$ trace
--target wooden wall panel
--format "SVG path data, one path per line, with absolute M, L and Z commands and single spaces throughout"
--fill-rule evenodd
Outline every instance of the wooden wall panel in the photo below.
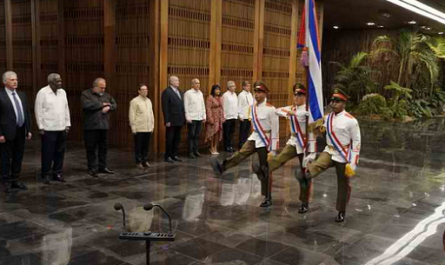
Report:
M 180 91 L 185 92 L 190 89 L 192 78 L 199 78 L 201 85 L 201 89 L 206 99 L 210 85 L 209 80 L 210 33 L 211 17 L 211 0 L 198 0 L 192 1 L 170 0 L 169 5 L 168 38 L 168 66 L 167 70 L 168 76 L 177 75 L 180 80 Z M 187 133 L 184 129 L 182 132 L 182 139 L 180 149 L 184 151 L 187 149 L 186 137 Z M 205 136 L 203 132 L 200 139 L 202 145 Z
M 59 73 L 59 61 L 58 37 L 59 33 L 58 20 L 58 0 L 40 0 L 40 15 L 39 13 L 40 21 L 39 27 L 40 33 L 40 51 L 41 55 L 40 74 L 37 85 L 37 91 L 41 88 L 47 85 L 47 76 L 52 73 Z M 62 75 L 62 80 L 64 77 Z
M 7 62 L 6 57 L 7 59 L 6 50 L 6 23 L 5 18 L 6 20 L 5 13 L 5 4 L 4 0 L 0 0 L 0 74 L 1 74 L 6 71 L 7 67 Z
M 236 82 L 237 86 L 237 92 L 241 92 L 241 82 L 245 80 L 253 81 L 254 41 L 255 17 L 255 0 L 223 0 L 222 16 L 221 57 L 221 86 L 225 92 L 227 81 L 232 80 Z
M 151 13 L 149 0 L 135 0 L 130 3 L 126 0 L 118 0 L 116 8 L 116 61 L 115 70 L 116 74 L 115 79 L 117 89 L 115 95 L 119 100 L 119 110 L 116 114 L 118 131 L 114 136 L 116 141 L 120 141 L 128 147 L 133 146 L 133 139 L 128 120 L 129 103 L 134 97 L 138 95 L 138 86 L 142 83 L 147 85 L 149 90 L 149 97 L 154 105 L 154 94 L 153 83 L 150 79 L 150 63 L 151 58 L 150 49 L 152 40 L 150 27 Z
M 262 79 L 268 86 L 271 92 L 267 100 L 276 107 L 280 107 L 288 105 L 289 91 L 290 93 L 289 82 L 289 69 L 290 45 L 292 29 L 292 4 L 288 1 L 278 1 L 266 0 L 265 5 L 264 40 Z M 281 145 L 285 145 L 287 123 L 285 119 L 280 119 L 280 139 Z
M 241 82 L 245 80 L 253 81 L 255 75 L 268 84 L 272 91 L 269 101 L 278 107 L 288 104 L 290 89 L 294 80 L 304 83 L 304 72 L 299 61 L 299 53 L 294 50 L 294 39 L 299 28 L 300 17 L 304 0 L 196 0 L 192 1 L 174 0 L 96 0 L 82 1 L 60 0 L 0 0 L 0 72 L 6 70 L 7 58 L 11 58 L 11 67 L 19 74 L 20 88 L 29 94 L 31 104 L 35 99 L 35 92 L 46 84 L 47 74 L 58 71 L 62 76 L 70 105 L 73 125 L 70 140 L 83 141 L 80 95 L 83 91 L 90 88 L 94 79 L 98 77 L 109 77 L 107 91 L 118 101 L 118 111 L 112 114 L 112 129 L 110 133 L 110 143 L 123 147 L 132 147 L 132 138 L 128 122 L 128 108 L 130 100 L 137 95 L 138 83 L 146 83 L 154 106 L 156 122 L 153 151 L 163 152 L 165 139 L 160 100 L 160 95 L 166 86 L 168 76 L 177 75 L 180 79 L 182 92 L 189 90 L 191 79 L 197 77 L 201 82 L 201 89 L 206 97 L 213 83 L 219 83 L 225 93 L 227 81 L 234 80 L 237 85 L 237 92 L 241 92 Z M 8 37 L 5 8 L 11 6 L 11 37 Z M 184 129 L 181 150 L 186 150 L 186 129 Z M 319 7 L 320 22 L 323 14 Z M 13 51 L 7 53 L 7 46 Z M 281 137 L 286 137 L 283 129 Z M 291 55 L 296 56 L 290 60 Z
M 13 59 L 14 57 L 13 66 L 13 70 L 17 73 L 19 82 L 19 89 L 27 93 L 29 100 L 28 104 L 33 107 L 33 55 L 32 38 L 31 3 L 32 2 L 28 0 L 22 1 L 11 1 L 12 29 Z
M 90 0 L 88 1 L 65 1 L 64 11 L 65 23 L 65 46 L 66 68 L 66 75 L 64 78 L 64 85 L 69 98 L 72 123 L 72 129 L 70 135 L 73 140 L 83 140 L 82 125 L 82 112 L 80 102 L 81 93 L 86 89 L 91 88 L 93 80 L 98 77 L 103 77 L 104 73 L 104 56 L 103 52 L 104 42 L 103 0 Z M 111 95 L 115 97 L 118 88 L 112 83 L 107 83 L 107 90 Z

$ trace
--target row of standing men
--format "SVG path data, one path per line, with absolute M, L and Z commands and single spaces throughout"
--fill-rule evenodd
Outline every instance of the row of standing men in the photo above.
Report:
M 326 131 L 327 147 L 315 161 L 316 143 L 313 133 L 307 132 L 306 89 L 301 85 L 294 85 L 294 105 L 276 109 L 267 102 L 268 88 L 261 80 L 254 84 L 255 102 L 250 91 L 250 85 L 247 81 L 243 82 L 243 91 L 237 96 L 235 92 L 236 83 L 230 80 L 227 85 L 227 92 L 221 97 L 221 86 L 213 85 L 206 107 L 198 79 L 192 79 L 192 88 L 183 95 L 179 90 L 179 78 L 173 75 L 169 79 L 169 86 L 162 94 L 162 108 L 166 130 L 166 145 L 165 162 L 181 161 L 177 155 L 181 128 L 187 122 L 188 130 L 189 156 L 193 159 L 202 155 L 198 151 L 198 140 L 202 122 L 207 124 L 206 141 L 210 141 L 210 152 L 217 155 L 216 147 L 223 134 L 225 151 L 234 152 L 232 141 L 236 120 L 240 119 L 240 150 L 220 164 L 215 158 L 212 163 L 215 173 L 220 174 L 237 165 L 253 153 L 258 153 L 260 163 L 252 165 L 262 184 L 262 192 L 265 197 L 262 207 L 272 206 L 270 173 L 295 157 L 299 158 L 300 168 L 296 175 L 300 185 L 300 199 L 302 204 L 298 212 L 303 213 L 308 212 L 310 194 L 312 187 L 312 179 L 330 167 L 335 166 L 338 180 L 337 205 L 338 215 L 335 221 L 342 222 L 345 218 L 346 207 L 351 191 L 349 178 L 358 163 L 361 142 L 358 121 L 345 110 L 348 97 L 342 90 L 335 90 L 331 100 L 332 113 L 325 116 L 323 127 Z M 1 178 L 5 193 L 9 193 L 14 189 L 27 190 L 26 185 L 18 180 L 20 175 L 26 139 L 32 140 L 31 122 L 25 93 L 17 90 L 18 81 L 16 72 L 7 71 L 2 76 L 5 89 L 0 91 L 0 136 Z M 65 182 L 62 172 L 67 135 L 71 126 L 69 108 L 66 93 L 62 88 L 62 80 L 59 74 L 49 74 L 48 85 L 38 92 L 35 104 L 35 115 L 42 142 L 42 181 L 49 185 L 51 180 Z M 116 102 L 106 91 L 106 80 L 98 77 L 93 83 L 93 87 L 84 91 L 81 97 L 85 146 L 87 151 L 88 173 L 95 178 L 100 173 L 112 174 L 115 172 L 107 167 L 108 131 L 109 127 L 108 114 L 117 108 Z M 146 85 L 141 84 L 138 89 L 139 95 L 130 102 L 129 121 L 135 142 L 135 159 L 138 167 L 150 167 L 148 160 L 148 148 L 151 134 L 154 129 L 154 118 L 151 101 L 147 98 L 148 90 Z M 288 118 L 292 134 L 283 151 L 277 156 L 279 133 L 278 116 Z M 247 138 L 251 124 L 253 128 L 252 134 Z

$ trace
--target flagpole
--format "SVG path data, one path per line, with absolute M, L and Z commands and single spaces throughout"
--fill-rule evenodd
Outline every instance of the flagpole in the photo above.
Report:
M 309 84 L 309 66 L 307 65 L 304 67 L 306 79 L 305 81 L 306 93 L 306 110 L 308 113 L 309 109 L 309 99 L 310 95 Z M 308 154 L 309 146 L 308 147 L 309 129 L 309 115 L 307 115 L 306 118 L 306 131 L 305 129 L 306 134 L 304 139 L 305 143 L 304 142 L 306 149 L 305 147 L 304 154 L 305 158 Z M 307 55 L 309 59 L 309 51 L 307 48 Z

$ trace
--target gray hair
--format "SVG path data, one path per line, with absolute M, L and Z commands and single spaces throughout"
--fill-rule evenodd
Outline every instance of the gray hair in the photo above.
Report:
M 198 78 L 195 78 L 191 80 L 191 84 L 193 85 L 200 81 Z
M 93 88 L 96 87 L 98 87 L 99 83 L 103 81 L 103 82 L 107 82 L 106 81 L 104 78 L 100 77 L 98 78 L 96 78 L 93 83 Z
M 173 76 L 170 76 L 168 80 L 170 85 L 171 83 L 172 85 L 172 80 L 173 78 L 177 78 L 178 80 L 180 79 L 176 76 L 172 75 Z
M 5 72 L 2 76 L 3 83 L 6 83 L 7 79 L 13 76 L 17 77 L 17 74 L 15 72 L 11 71 L 6 71 L 8 72 Z
M 235 82 L 233 81 L 228 81 L 227 83 L 227 87 L 236 86 Z
M 54 73 L 50 73 L 52 74 L 48 75 L 47 79 L 48 83 L 50 83 L 55 79 L 58 77 L 60 77 L 60 74 Z

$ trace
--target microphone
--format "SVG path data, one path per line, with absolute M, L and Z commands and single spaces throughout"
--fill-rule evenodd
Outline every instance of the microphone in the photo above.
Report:
M 122 210 L 123 216 L 123 223 L 124 229 L 126 232 L 126 217 L 125 210 L 122 204 L 120 203 L 115 203 L 114 208 L 117 211 Z
M 145 211 L 149 211 L 153 209 L 155 206 L 160 208 L 167 216 L 169 221 L 169 226 L 170 234 L 173 234 L 172 227 L 172 225 L 171 218 L 168 212 L 161 206 L 156 204 L 149 203 L 145 205 L 143 206 L 145 207 L 143 207 Z

